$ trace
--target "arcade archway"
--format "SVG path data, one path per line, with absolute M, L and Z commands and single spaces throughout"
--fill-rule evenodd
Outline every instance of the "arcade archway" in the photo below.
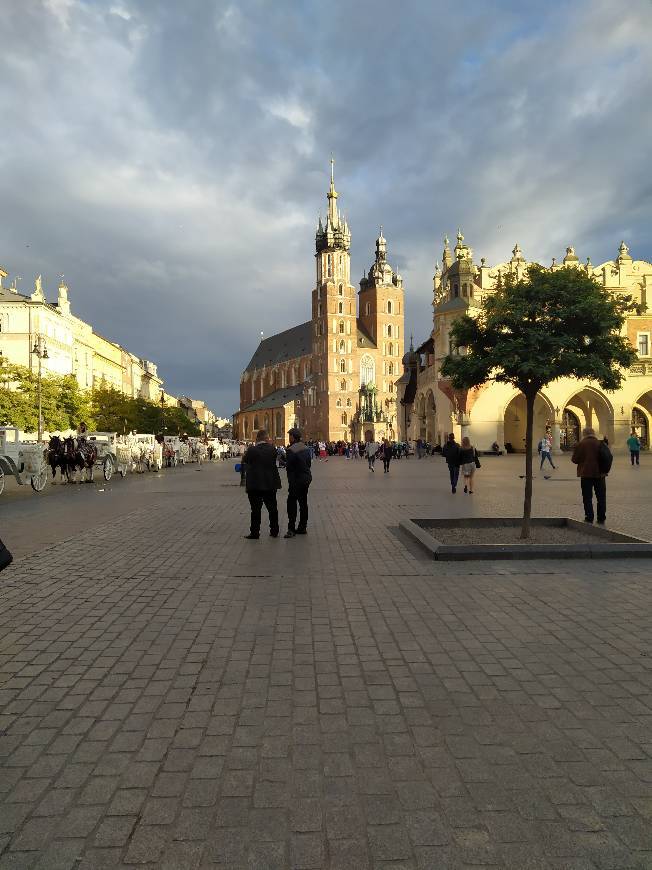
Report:
M 592 388 L 587 387 L 573 394 L 566 402 L 563 409 L 562 417 L 567 414 L 570 424 L 568 429 L 570 435 L 577 427 L 580 431 L 576 434 L 578 439 L 581 435 L 581 430 L 588 427 L 593 428 L 599 436 L 606 437 L 613 443 L 614 431 L 614 414 L 612 405 L 604 394 Z M 570 442 L 567 447 L 573 447 Z M 575 420 L 580 426 L 576 427 Z
M 526 422 L 526 405 L 525 396 L 521 393 L 517 393 L 506 406 L 504 414 L 504 442 L 508 452 L 525 452 Z M 533 442 L 534 446 L 551 425 L 554 418 L 554 411 L 550 402 L 543 394 L 539 393 L 535 399 L 533 425 Z

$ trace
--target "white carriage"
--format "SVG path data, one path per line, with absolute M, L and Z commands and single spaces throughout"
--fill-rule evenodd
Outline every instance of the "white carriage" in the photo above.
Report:
M 24 485 L 29 481 L 33 489 L 37 492 L 41 492 L 47 484 L 48 476 L 48 469 L 45 445 L 35 442 L 24 442 L 19 439 L 20 430 L 15 427 L 0 427 L 0 495 L 5 486 L 5 475 L 11 474 L 20 485 Z
M 150 433 L 131 433 L 130 440 L 131 448 L 132 466 L 137 473 L 143 473 L 148 470 L 159 471 L 163 464 L 163 452 L 161 444 L 158 443 L 154 435 Z
M 108 482 L 116 470 L 124 479 L 131 462 L 131 446 L 123 442 L 116 432 L 90 432 L 85 435 L 87 441 L 95 446 L 97 453 L 95 464 L 102 467 L 104 479 Z
M 189 439 L 190 461 L 192 462 L 196 462 L 200 465 L 208 458 L 208 446 L 199 438 L 194 437 Z
M 165 465 L 172 467 L 176 467 L 177 465 L 186 463 L 190 461 L 190 448 L 188 443 L 177 436 L 164 436 L 163 455 Z

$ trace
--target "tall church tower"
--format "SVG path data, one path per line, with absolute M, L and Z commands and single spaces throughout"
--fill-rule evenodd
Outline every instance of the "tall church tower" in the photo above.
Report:
M 325 222 L 320 215 L 316 236 L 316 285 L 312 295 L 313 349 L 315 366 L 311 399 L 314 430 L 318 437 L 330 440 L 350 438 L 350 424 L 357 394 L 357 382 L 355 378 L 354 365 L 356 346 L 356 290 L 350 283 L 350 231 L 346 220 L 340 215 L 337 203 L 338 196 L 334 184 L 334 161 L 331 159 L 331 180 L 327 196 L 328 208 Z

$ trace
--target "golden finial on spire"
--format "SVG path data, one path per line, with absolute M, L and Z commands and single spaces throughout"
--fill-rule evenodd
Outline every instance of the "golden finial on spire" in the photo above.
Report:
M 332 152 L 331 154 L 330 162 L 331 166 L 331 185 L 335 184 L 334 183 L 334 165 L 335 161 L 334 160 Z

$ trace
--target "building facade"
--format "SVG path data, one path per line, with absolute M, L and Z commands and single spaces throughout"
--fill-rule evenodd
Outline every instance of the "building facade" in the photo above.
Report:
M 381 231 L 376 241 L 375 257 L 357 292 L 350 279 L 350 228 L 339 211 L 331 164 L 331 181 L 327 196 L 328 210 L 324 221 L 320 216 L 315 239 L 316 278 L 311 300 L 311 318 L 305 322 L 261 341 L 240 379 L 240 409 L 234 416 L 234 438 L 254 439 L 257 431 L 264 428 L 280 443 L 285 442 L 287 430 L 296 424 L 307 437 L 331 441 L 359 439 L 371 434 L 376 438 L 397 436 L 395 384 L 400 374 L 404 343 L 404 294 L 402 278 L 387 261 L 387 243 Z
M 138 357 L 94 331 L 92 326 L 75 316 L 71 311 L 68 286 L 61 280 L 56 303 L 46 300 L 41 277 L 37 278 L 31 296 L 20 294 L 15 286 L 2 287 L 2 279 L 7 277 L 5 271 L 0 269 L 0 352 L 7 361 L 32 369 L 35 364 L 32 348 L 40 336 L 46 344 L 49 355 L 41 362 L 43 375 L 74 375 L 83 390 L 102 385 L 112 386 L 133 398 L 139 397 L 152 401 L 157 401 L 163 383 L 153 362 Z
M 401 435 L 412 439 L 423 438 L 433 444 L 443 443 L 448 433 L 453 432 L 459 438 L 467 434 L 478 449 L 489 450 L 494 443 L 516 452 L 523 452 L 525 441 L 525 399 L 514 388 L 504 384 L 490 383 L 474 390 L 456 391 L 440 373 L 442 361 L 451 352 L 450 329 L 455 319 L 464 314 L 477 314 L 484 296 L 493 291 L 500 276 L 509 273 L 521 278 L 529 265 L 518 244 L 513 248 L 511 260 L 489 267 L 484 258 L 476 265 L 472 252 L 459 231 L 453 252 L 445 238 L 441 267 L 437 264 L 433 281 L 433 329 L 427 340 L 404 356 L 404 373 L 398 385 L 401 411 L 399 417 Z M 535 443 L 547 430 L 551 433 L 555 450 L 571 449 L 585 426 L 593 426 L 617 450 L 624 450 L 627 438 L 633 427 L 647 447 L 652 429 L 652 314 L 648 314 L 648 299 L 652 299 L 652 263 L 633 259 L 626 244 L 621 242 L 617 257 L 596 267 L 590 261 L 580 262 L 573 247 L 568 247 L 561 263 L 553 259 L 550 269 L 575 268 L 586 270 L 612 293 L 631 296 L 636 305 L 635 313 L 627 317 L 623 329 L 639 356 L 638 362 L 629 369 L 619 391 L 607 393 L 595 383 L 567 378 L 553 381 L 537 397 L 535 408 Z

